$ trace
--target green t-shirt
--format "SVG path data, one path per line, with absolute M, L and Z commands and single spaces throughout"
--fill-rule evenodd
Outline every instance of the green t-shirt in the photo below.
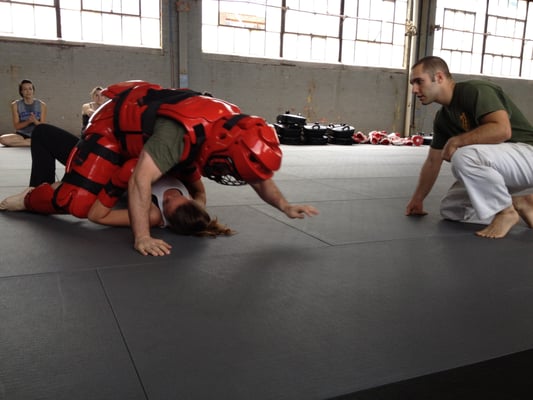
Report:
M 473 80 L 456 83 L 450 106 L 444 106 L 437 112 L 434 122 L 434 134 L 431 147 L 437 149 L 442 149 L 449 138 L 471 130 L 479 126 L 484 115 L 500 110 L 506 110 L 509 116 L 512 130 L 512 136 L 509 142 L 522 142 L 533 145 L 533 127 L 518 108 L 499 86 L 487 81 Z
M 163 117 L 158 117 L 155 122 L 153 134 L 147 141 L 144 146 L 144 150 L 151 156 L 155 163 L 162 173 L 166 173 L 179 162 L 184 150 L 184 142 L 185 128 L 175 120 Z

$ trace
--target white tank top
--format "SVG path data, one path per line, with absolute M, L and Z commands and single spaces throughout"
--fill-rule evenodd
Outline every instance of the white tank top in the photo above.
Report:
M 169 189 L 176 189 L 181 192 L 182 195 L 190 199 L 190 194 L 183 183 L 175 177 L 167 175 L 163 175 L 161 178 L 152 185 L 152 194 L 156 200 L 156 206 L 160 209 L 162 217 L 163 222 L 161 227 L 168 227 L 168 222 L 163 212 L 163 196 L 165 191 Z

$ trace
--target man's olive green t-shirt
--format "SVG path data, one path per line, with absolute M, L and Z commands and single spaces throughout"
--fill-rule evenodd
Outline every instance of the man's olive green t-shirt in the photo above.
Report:
M 442 149 L 449 138 L 471 130 L 481 125 L 482 117 L 492 112 L 505 110 L 509 116 L 512 130 L 512 136 L 509 142 L 522 142 L 533 145 L 533 126 L 509 97 L 499 86 L 487 81 L 473 80 L 456 83 L 451 103 L 447 106 L 443 106 L 436 115 L 434 122 L 434 134 L 431 147 L 437 149 Z
M 158 117 L 155 122 L 153 134 L 147 141 L 144 146 L 144 150 L 151 156 L 156 165 L 162 173 L 166 173 L 179 162 L 184 150 L 184 141 L 185 129 L 181 124 L 174 120 L 162 117 Z

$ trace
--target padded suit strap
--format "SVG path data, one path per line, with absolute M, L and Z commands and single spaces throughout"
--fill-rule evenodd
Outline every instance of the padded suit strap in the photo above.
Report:
M 236 115 L 235 115 L 230 118 L 224 123 L 223 128 L 229 131 L 236 125 L 238 124 L 238 122 L 244 118 L 249 117 L 249 115 L 247 114 L 238 114 Z
M 113 123 L 114 135 L 120 142 L 123 149 L 128 149 L 127 145 L 126 134 L 132 134 L 152 136 L 158 111 L 161 105 L 166 104 L 176 104 L 188 98 L 201 95 L 201 93 L 187 89 L 148 89 L 147 94 L 136 102 L 139 107 L 147 106 L 141 116 L 141 132 L 125 132 L 121 129 L 120 122 L 120 115 L 123 105 L 134 88 L 134 86 L 120 93 L 115 99 L 115 105 L 113 119 Z
M 108 161 L 113 164 L 118 165 L 122 164 L 123 162 L 121 155 L 117 153 L 98 143 L 98 140 L 104 136 L 93 133 L 90 137 L 80 140 L 76 146 L 76 152 L 72 162 L 79 165 L 83 163 L 87 158 L 90 154 L 94 154 Z
M 125 133 L 121 130 L 120 123 L 120 112 L 121 108 L 127 97 L 133 89 L 132 87 L 122 92 L 113 100 L 115 104 L 113 116 L 113 130 L 115 137 L 119 140 L 121 145 L 123 149 L 127 148 Z
M 196 144 L 191 144 L 189 153 L 186 159 L 180 162 L 170 169 L 169 173 L 180 174 L 188 174 L 193 172 L 196 168 L 195 163 L 203 143 L 205 142 L 206 136 L 204 126 L 200 124 L 193 126 L 196 137 Z
M 139 105 L 145 105 L 147 107 L 142 116 L 142 131 L 148 135 L 152 135 L 159 107 L 164 104 L 176 104 L 188 98 L 201 95 L 201 93 L 187 89 L 160 89 L 162 90 L 149 89 L 146 95 L 139 101 Z

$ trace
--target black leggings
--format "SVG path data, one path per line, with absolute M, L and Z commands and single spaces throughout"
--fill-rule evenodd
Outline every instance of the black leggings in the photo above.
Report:
M 44 183 L 52 183 L 56 181 L 55 172 L 56 160 L 65 165 L 71 151 L 79 141 L 78 137 L 60 128 L 47 124 L 39 124 L 33 129 L 31 140 L 31 147 L 32 165 L 29 185 L 34 187 Z

